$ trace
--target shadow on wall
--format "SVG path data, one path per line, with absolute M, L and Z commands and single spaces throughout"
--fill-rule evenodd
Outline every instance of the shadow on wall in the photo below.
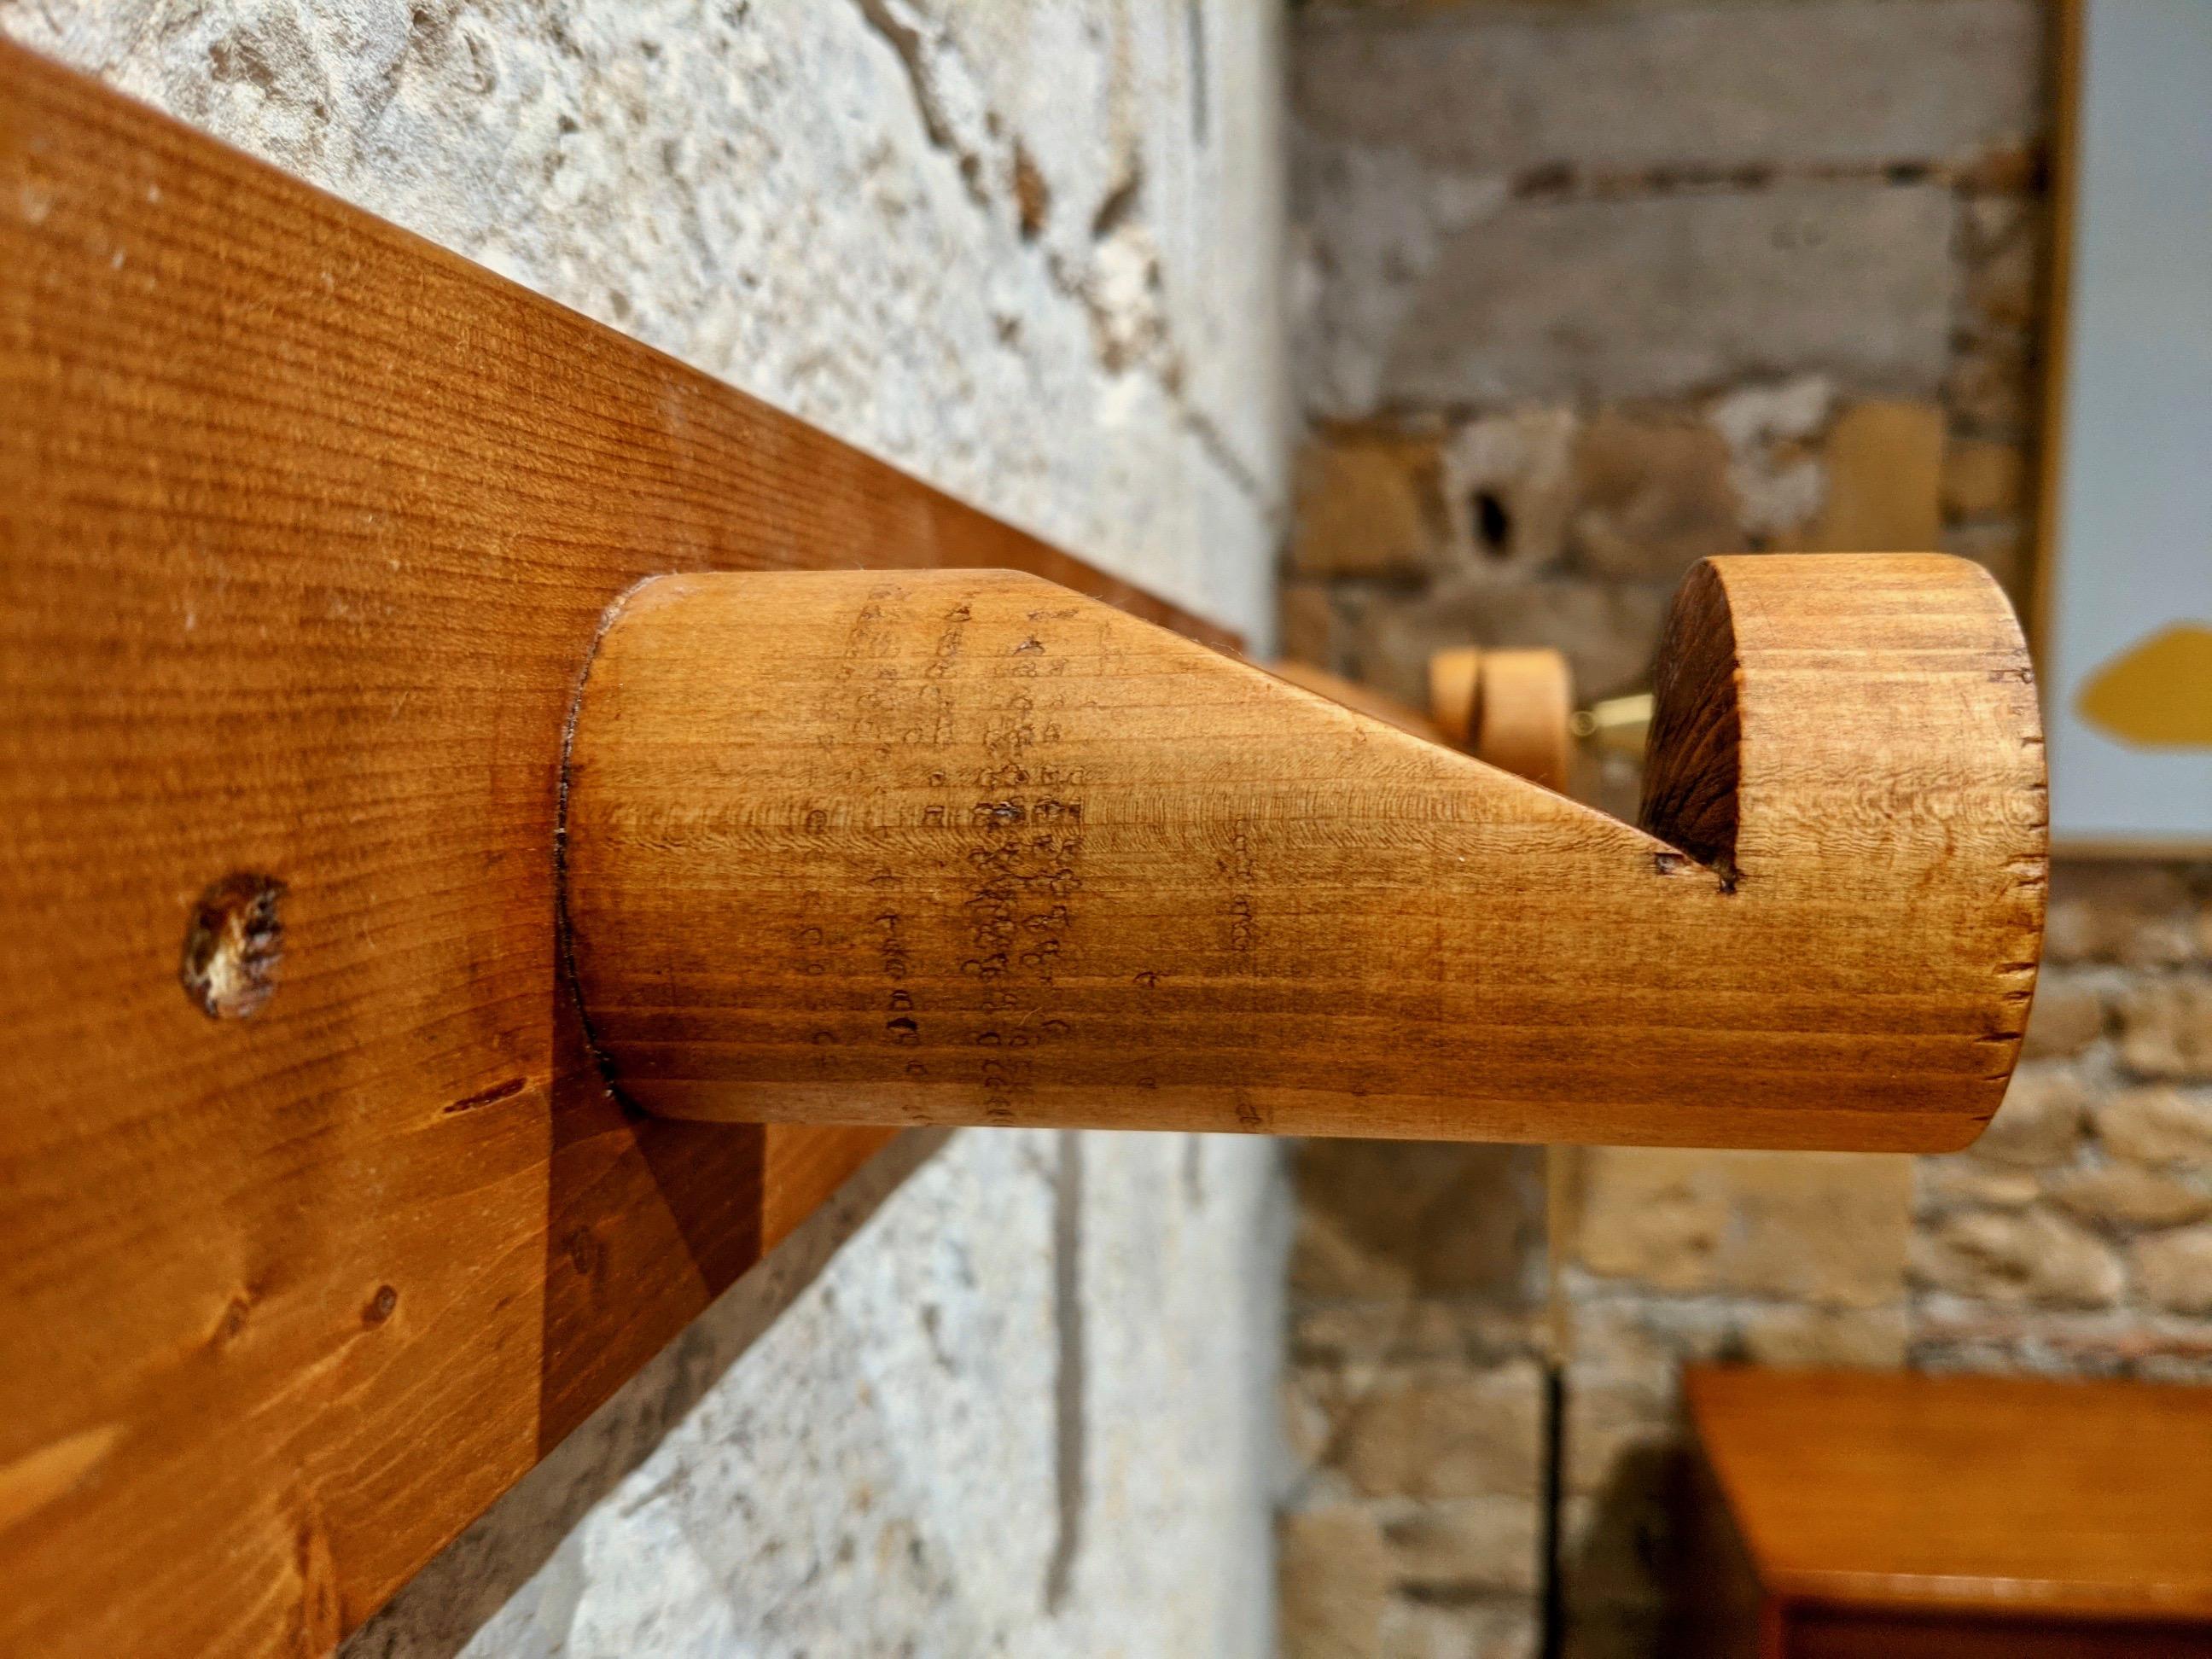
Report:
M 915 1130 L 903 1134 L 870 1162 L 784 1242 L 623 1386 L 343 1645 L 346 1659 L 447 1659 L 458 1653 L 543 1569 L 586 1516 L 639 1467 L 811 1284 L 837 1251 L 901 1185 L 951 1139 L 947 1130 Z

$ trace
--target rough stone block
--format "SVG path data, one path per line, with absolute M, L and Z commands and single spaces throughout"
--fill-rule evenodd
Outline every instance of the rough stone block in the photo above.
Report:
M 1826 375 L 1807 374 L 1778 382 L 1759 381 L 1730 389 L 1707 402 L 1704 417 L 1722 435 L 1730 449 L 1730 478 L 1740 501 L 1744 530 L 1765 546 L 1790 546 L 1819 513 L 1828 488 L 1819 440 L 1830 422 L 1837 389 Z
M 2198 1226 L 2153 1235 L 2137 1241 L 2132 1250 L 2132 1265 L 2143 1294 L 2156 1305 L 2172 1312 L 2188 1315 L 2212 1315 L 2212 1227 Z
M 1785 6 L 1607 6 L 1308 12 L 1294 35 L 1293 100 L 1307 129 L 1341 142 L 1409 151 L 1436 167 L 1479 172 L 1570 171 L 1602 174 L 1969 164 L 1987 154 L 2018 152 L 2041 130 L 2041 17 L 2032 0 L 1931 0 L 1905 10 L 1863 0 Z
M 2116 1156 L 2149 1164 L 2193 1164 L 2212 1166 L 2212 1091 L 2188 1091 L 2171 1086 L 2148 1086 L 2124 1090 L 2100 1102 L 2096 1115 L 2096 1128 L 2106 1147 Z
M 1574 501 L 1576 418 L 1570 410 L 1553 408 L 1522 410 L 1472 422 L 1455 433 L 1445 451 L 1454 499 L 1463 507 L 1476 563 L 1484 568 L 1527 575 L 1556 563 L 1563 550 L 1566 523 Z
M 1635 1283 L 1592 1280 L 1578 1269 L 1569 1269 L 1565 1278 L 1565 1349 L 1570 1356 L 1570 1407 L 1577 1389 L 1618 1384 L 1652 1402 L 1649 1411 L 1630 1419 L 1632 1432 L 1640 1437 L 1671 1412 L 1677 1376 L 1683 1364 L 1741 1361 L 1782 1365 L 1893 1365 L 1901 1363 L 1906 1340 L 1906 1306 L 1903 1285 L 1893 1299 L 1863 1308 L 1738 1295 L 1654 1295 Z
M 1279 642 L 1283 658 L 1335 672 L 1338 657 L 1340 629 L 1328 587 L 1321 582 L 1291 580 L 1283 583 L 1279 600 Z
M 1286 580 L 1280 584 L 1278 604 L 1278 647 L 1281 659 L 1335 671 L 1340 629 L 1328 586 L 1323 581 Z
M 1297 216 L 1290 236 L 1293 258 L 1288 276 L 1295 381 L 1301 406 L 1317 419 L 1371 416 L 1382 408 L 1378 395 L 1382 360 L 1404 311 L 1434 263 L 1440 240 L 1492 215 L 1510 195 L 1505 181 L 1439 175 L 1410 155 L 1298 142 L 1292 134 Z
M 2039 415 L 2039 382 L 2031 342 L 2023 337 L 1987 337 L 1963 331 L 1943 377 L 1942 397 L 1955 429 L 1975 435 L 2016 440 L 2033 431 Z
M 1382 1620 L 1392 1591 L 1392 1571 L 1377 1522 L 1370 1511 L 1355 1506 L 1337 1505 L 1318 1510 L 1291 1510 L 1279 1516 L 1277 1537 L 1279 1639 L 1283 1659 L 1371 1659 L 1378 1652 Z
M 2078 1071 L 2062 1066 L 2028 1063 L 2016 1069 L 1999 1109 L 1972 1150 L 1972 1157 L 1985 1162 L 2028 1167 L 2049 1165 L 2069 1158 L 2080 1139 L 2089 1092 Z
M 1299 1376 L 1297 1385 L 1311 1401 L 1324 1431 L 1317 1445 L 1307 1441 L 1325 1469 L 1341 1478 L 1348 1492 L 1364 1498 L 1448 1498 L 1497 1496 L 1534 1497 L 1540 1491 L 1544 1392 L 1541 1369 L 1532 1361 L 1514 1361 L 1481 1371 L 1441 1361 L 1382 1368 L 1358 1378 Z
M 1393 1299 L 1410 1296 L 1480 1296 L 1527 1302 L 1540 1296 L 1543 1188 L 1540 1152 L 1525 1147 L 1322 1139 L 1304 1143 L 1296 1158 L 1300 1208 L 1291 1268 L 1293 1295 L 1306 1298 Z
M 1393 1602 L 1385 1613 L 1376 1654 L 1386 1659 L 1535 1659 L 1540 1643 L 1540 1624 L 1534 1607 L 1517 1603 L 1501 1605 L 1490 1601 L 1401 1600 Z
M 1532 1594 L 1540 1587 L 1541 1525 L 1540 1500 L 1515 1496 L 1434 1501 L 1401 1507 L 1384 1519 L 1382 1526 L 1397 1583 L 1418 1593 L 1440 1598 L 1482 1594 Z
M 1718 430 L 1688 414 L 1638 416 L 1607 410 L 1585 427 L 1576 447 L 1571 544 L 1578 567 L 1589 574 L 1609 578 L 1677 581 L 1698 559 L 1746 549 L 1741 506 L 1730 477 L 1730 450 Z
M 1487 1299 L 1421 1299 L 1409 1301 L 1333 1303 L 1292 1306 L 1289 1334 L 1291 1355 L 1297 1363 L 1324 1367 L 1375 1362 L 1441 1358 L 1479 1367 L 1540 1355 L 1544 1345 L 1546 1313 L 1540 1306 L 1504 1304 Z
M 1729 1153 L 1669 1149 L 1599 1148 L 1586 1159 L 1573 1255 L 1592 1273 L 1644 1283 L 1670 1292 L 1729 1291 L 1862 1307 L 1893 1300 L 1901 1293 L 1911 1196 L 1912 1164 L 1902 1157 L 1838 1153 Z
M 1560 649 L 1569 659 L 1576 697 L 1585 700 L 1617 695 L 1648 687 L 1650 661 L 1670 593 L 1665 586 L 1542 579 L 1504 583 L 1472 576 L 1441 582 L 1425 594 L 1364 596 L 1350 620 L 1352 643 L 1348 655 L 1359 678 L 1419 707 L 1426 703 L 1425 664 L 1432 651 L 1462 646 L 1516 647 L 1550 646 Z
M 1876 552 L 1932 550 L 1941 537 L 1940 496 L 1945 436 L 1944 412 L 1933 402 L 1871 401 L 1848 407 L 1837 416 L 1824 446 L 1826 492 L 1819 513 L 1794 545 L 1810 550 Z
M 2186 974 L 2137 983 L 2122 998 L 2119 1009 L 2120 1051 L 2126 1066 L 2146 1077 L 2212 1080 L 2212 975 Z
M 2126 1162 L 2061 1171 L 2051 1182 L 2051 1196 L 2064 1208 L 2087 1221 L 2130 1227 L 2167 1227 L 2197 1220 L 2212 1212 L 2212 1192 L 2203 1177 L 2193 1173 L 2154 1170 L 2136 1163 Z
M 1944 530 L 1937 544 L 1942 550 L 1974 562 L 1987 569 L 2024 614 L 2026 598 L 2031 592 L 2033 532 L 2026 521 L 2010 520 L 1951 526 Z
M 1927 1212 L 1966 1206 L 1995 1209 L 2021 1209 L 2042 1195 L 2042 1182 L 2033 1170 L 1991 1167 L 1969 1154 L 1922 1159 L 1917 1174 L 1921 1208 Z
M 2197 952 L 2198 905 L 2183 867 L 2161 863 L 2063 860 L 2055 866 L 2045 936 L 2045 956 L 2051 962 L 2109 962 L 2142 966 L 2172 964 L 2187 960 Z
M 2021 1052 L 2023 1059 L 2033 1060 L 2069 1056 L 2079 1053 L 2103 1035 L 2109 1010 L 2103 988 L 2093 981 L 2057 970 L 2045 969 L 2039 977 Z
M 1942 503 L 1945 515 L 1954 521 L 2016 518 L 2026 509 L 2029 474 L 2029 455 L 2024 444 L 1976 438 L 1953 441 L 1944 454 L 1942 478 Z
M 1510 204 L 1481 223 L 1444 240 L 1387 349 L 1379 393 L 1387 403 L 1413 406 L 1479 404 L 1579 396 L 1602 400 L 1679 395 L 1752 377 L 1818 372 L 1904 395 L 1932 395 L 1946 368 L 1955 277 L 1951 252 L 1954 198 L 1940 186 L 1820 182 L 1784 184 L 1752 193 L 1694 193 Z
M 2039 203 L 2023 196 L 1982 196 L 1967 199 L 1960 237 L 1968 275 L 1962 301 L 1974 325 L 1993 331 L 2025 333 L 2037 327 L 2041 313 L 2041 272 L 2045 219 Z
M 1446 495 L 1441 446 L 1437 436 L 1340 428 L 1326 431 L 1302 446 L 1296 467 L 1291 563 L 1299 574 L 1317 576 L 1407 576 L 1434 571 L 1451 562 L 1460 532 L 1453 506 Z
M 2118 1299 L 2125 1281 L 2120 1261 L 2111 1248 L 2092 1232 L 2042 1207 L 2015 1212 L 1965 1212 L 1947 1217 L 1914 1238 L 1914 1273 L 1923 1285 L 1958 1295 L 2000 1304 L 2072 1307 L 2107 1307 Z
M 1754 1365 L 1895 1369 L 1904 1364 L 1909 1336 L 1905 1308 L 1900 1304 L 1862 1309 L 1834 1308 L 1809 1304 L 1769 1304 L 1747 1311 L 1740 1328 L 1742 1353 Z

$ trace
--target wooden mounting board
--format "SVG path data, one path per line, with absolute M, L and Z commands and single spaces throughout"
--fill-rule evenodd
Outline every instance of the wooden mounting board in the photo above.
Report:
M 1231 638 L 782 414 L 18 49 L 0 46 L 0 798 L 11 848 L 0 875 L 9 1036 L 0 1067 L 0 1652 L 321 1651 L 361 1621 L 884 1141 L 880 1130 L 698 1126 L 625 1116 L 587 1068 L 555 953 L 553 833 L 562 726 L 602 611 L 647 574 L 716 568 L 988 566 L 1031 570 L 1221 645 Z M 210 885 L 240 874 L 282 881 L 283 954 L 268 1003 L 250 1018 L 210 1018 L 179 986 L 186 925 Z

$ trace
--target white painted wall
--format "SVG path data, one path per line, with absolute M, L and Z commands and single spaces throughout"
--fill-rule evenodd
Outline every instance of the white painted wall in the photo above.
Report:
M 0 0 L 0 30 L 811 421 L 1267 645 L 1285 468 L 1279 306 L 1278 17 L 1261 0 Z M 976 1133 L 903 1145 L 697 1323 L 349 1644 L 359 1655 L 1264 1654 L 1273 1641 L 1268 1507 L 1282 1229 L 1278 1160 L 1268 1142 L 1157 1136 Z

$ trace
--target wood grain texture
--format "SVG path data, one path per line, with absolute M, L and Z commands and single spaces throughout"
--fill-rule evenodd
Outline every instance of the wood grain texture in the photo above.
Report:
M 644 575 L 682 568 L 981 564 L 1023 567 L 1224 644 L 1226 637 L 792 419 L 47 64 L 0 46 L 0 803 L 10 838 L 0 882 L 8 1041 L 0 1057 L 0 1653 L 319 1652 L 361 1620 L 884 1141 L 879 1129 L 705 1128 L 626 1115 L 592 1073 L 556 960 L 554 839 L 562 735 L 588 647 L 610 601 Z
M 1479 707 L 1468 750 L 1490 763 L 1555 792 L 1565 793 L 1570 784 L 1571 686 L 1568 664 L 1562 653 L 1547 648 L 1485 650 L 1480 665 Z
M 1024 575 L 988 572 L 670 576 L 629 595 L 601 640 L 578 706 L 568 775 L 565 904 L 591 1036 L 626 1097 L 665 1115 L 742 1121 L 1043 1124 L 1430 1138 L 1945 1150 L 1969 1142 L 2002 1097 L 2033 990 L 2045 890 L 2041 740 L 2021 639 L 2002 593 L 1978 568 L 1941 556 L 1769 556 L 1710 561 L 1684 588 L 1668 647 L 1692 672 L 1661 678 L 1653 825 L 1706 834 L 1711 780 L 1723 779 L 1728 836 L 1711 860 L 1140 621 Z
M 1562 653 L 1551 648 L 1489 649 L 1466 647 L 1435 653 L 1427 666 L 1431 720 L 1449 743 L 1495 765 L 1561 793 L 1569 789 L 1572 688 L 1570 666 Z
M 1751 1558 L 1753 1575 L 1785 1628 L 1793 1622 L 1786 1603 L 1819 1607 L 1831 1626 L 1848 1614 L 1889 1616 L 1852 1620 L 1914 1652 L 2204 1652 L 2212 1646 L 2212 1389 L 2148 1384 L 1871 1373 L 1692 1369 L 1685 1383 L 1692 1425 Z M 1877 1651 L 1826 1635 L 1817 1647 L 1784 1643 L 1779 1651 Z M 1958 1620 L 1996 1620 L 2000 1634 L 1971 1646 Z M 1949 1629 L 1954 1646 L 1906 1638 L 1914 1628 Z M 2186 1644 L 2167 1645 L 2182 1626 L 2191 1629 Z

